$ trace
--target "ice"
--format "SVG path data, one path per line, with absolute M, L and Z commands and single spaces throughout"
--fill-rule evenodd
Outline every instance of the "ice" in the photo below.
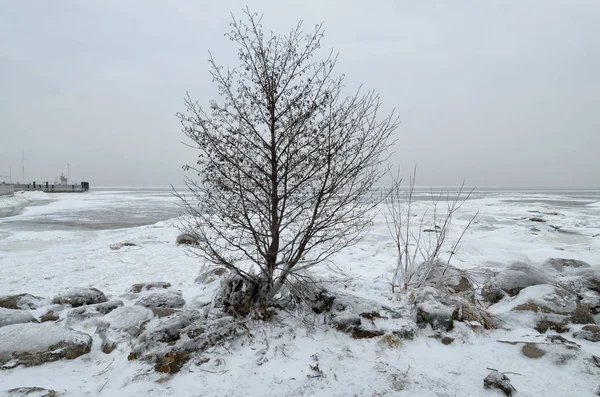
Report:
M 0 389 L 36 385 L 65 392 L 66 397 L 83 395 L 148 396 L 250 395 L 273 396 L 317 395 L 325 396 L 398 395 L 432 396 L 457 395 L 487 396 L 494 393 L 483 389 L 482 381 L 492 369 L 523 374 L 510 379 L 521 395 L 590 395 L 598 383 L 598 372 L 583 359 L 593 354 L 600 357 L 600 344 L 581 340 L 582 352 L 574 352 L 580 358 L 560 367 L 546 357 L 533 363 L 520 352 L 520 347 L 495 342 L 499 340 L 536 340 L 535 331 L 517 326 L 484 334 L 457 325 L 454 330 L 456 341 L 449 347 L 422 335 L 396 349 L 383 348 L 376 340 L 355 340 L 320 323 L 309 328 L 294 318 L 285 318 L 279 323 L 251 329 L 259 337 L 210 353 L 208 362 L 201 365 L 191 364 L 175 376 L 167 379 L 148 371 L 151 367 L 139 361 L 127 361 L 128 345 L 124 343 L 110 355 L 103 354 L 96 340 L 85 360 L 53 362 L 37 367 L 0 371 Z M 127 307 L 135 307 L 124 296 L 134 284 L 150 280 L 169 281 L 187 302 L 209 301 L 215 292 L 213 287 L 193 283 L 205 263 L 174 244 L 178 234 L 177 210 L 167 191 L 149 191 L 109 189 L 78 195 L 49 195 L 51 203 L 27 208 L 20 214 L 0 219 L 0 296 L 27 292 L 50 299 L 64 288 L 71 286 L 92 287 L 103 291 L 109 299 L 123 299 Z M 585 261 L 595 268 L 600 267 L 600 237 L 591 237 L 600 232 L 600 192 L 588 192 L 580 197 L 577 192 L 519 192 L 485 191 L 476 194 L 463 206 L 449 240 L 456 238 L 471 214 L 480 211 L 481 221 L 468 230 L 451 264 L 459 268 L 468 269 L 484 266 L 500 272 L 513 262 L 522 261 L 539 266 L 549 258 L 570 258 Z M 395 303 L 389 284 L 396 261 L 394 248 L 382 214 L 377 213 L 373 226 L 364 241 L 341 252 L 328 263 L 314 269 L 319 278 L 338 281 L 327 284 L 330 288 L 392 307 Z M 128 325 L 123 307 L 104 317 L 115 324 Z M 144 223 L 137 227 L 108 228 L 102 225 L 120 220 L 126 223 L 132 221 Z M 111 250 L 109 245 L 129 240 L 139 246 L 131 250 Z M 326 377 L 309 378 L 316 361 Z M 38 223 L 39 219 L 55 222 L 74 222 L 72 226 Z M 549 225 L 559 226 L 579 234 L 571 235 L 557 231 Z M 526 220 L 534 215 L 544 217 L 545 224 Z M 415 207 L 423 212 L 430 204 L 420 200 Z M 528 211 L 555 212 L 560 215 L 536 214 Z M 404 383 L 405 391 L 396 391 Z M 262 340 L 270 338 L 268 347 Z

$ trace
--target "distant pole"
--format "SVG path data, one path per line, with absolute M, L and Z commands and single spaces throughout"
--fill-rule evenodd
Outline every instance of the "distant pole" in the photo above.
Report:
M 25 182 L 25 173 L 24 156 L 24 150 L 22 150 L 22 178 L 24 184 Z
M 70 165 L 71 164 L 67 163 L 68 170 L 68 174 L 67 181 L 71 180 L 70 179 Z
M 9 183 L 12 184 L 12 166 L 9 166 Z

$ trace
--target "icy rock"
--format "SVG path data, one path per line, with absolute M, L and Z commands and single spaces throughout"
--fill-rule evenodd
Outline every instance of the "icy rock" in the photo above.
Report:
M 535 359 L 543 357 L 546 353 L 546 352 L 538 347 L 537 344 L 533 343 L 526 343 L 522 348 L 522 352 L 526 357 Z
M 176 244 L 179 245 L 199 245 L 198 239 L 190 234 L 185 233 L 180 235 L 176 238 Z
M 209 284 L 215 281 L 227 273 L 227 269 L 219 266 L 220 267 L 214 267 L 207 271 L 202 273 L 195 279 L 195 283 L 200 284 Z
M 36 309 L 43 306 L 46 301 L 46 299 L 29 294 L 22 294 L 7 296 L 0 297 L 0 308 L 12 309 L 16 310 L 21 309 L 21 310 Z
M 150 307 L 149 309 L 159 318 L 168 317 L 180 312 L 182 310 L 170 308 L 164 308 Z
M 569 332 L 570 329 L 568 325 L 568 319 L 564 318 L 558 321 L 553 321 L 547 318 L 541 318 L 535 325 L 534 329 L 541 333 L 546 333 L 549 329 L 558 333 L 562 333 Z
M 7 391 L 6 397 L 17 397 L 21 396 L 34 397 L 58 397 L 59 393 L 56 391 L 51 389 L 47 389 L 40 387 L 21 387 L 19 388 L 15 388 Z
M 77 307 L 81 306 L 106 302 L 107 300 L 106 296 L 100 290 L 93 288 L 69 288 L 61 292 L 51 301 L 56 304 L 70 305 L 73 307 Z
M 186 302 L 182 296 L 181 292 L 172 290 L 156 290 L 154 291 L 149 291 L 145 293 L 139 298 L 135 304 L 147 307 L 176 308 L 180 308 L 184 306 Z
M 420 289 L 415 292 L 416 314 L 416 320 L 417 324 L 420 328 L 424 328 L 429 324 L 434 330 L 441 329 L 439 330 L 449 331 L 453 329 L 453 320 L 458 319 L 458 308 L 445 303 L 444 297 L 440 291 L 432 287 L 426 287 Z
M 561 272 L 568 271 L 573 269 L 586 268 L 592 267 L 587 263 L 583 261 L 579 260 L 572 259 L 558 258 L 550 258 L 544 262 L 543 266 L 546 268 L 552 268 L 557 271 Z
M 132 247 L 137 246 L 137 244 L 130 242 L 119 242 L 121 243 L 117 243 L 109 245 L 109 248 L 112 250 L 118 250 L 124 247 Z
M 130 292 L 135 293 L 139 293 L 143 291 L 155 290 L 166 289 L 172 286 L 171 285 L 170 283 L 166 282 L 158 281 L 160 282 L 154 282 L 140 283 L 132 285 Z
M 56 361 L 62 359 L 74 359 L 90 351 L 93 339 L 89 335 L 50 323 L 36 324 L 28 323 L 26 324 L 15 324 L 0 328 L 0 369 L 9 369 L 20 365 L 31 366 L 40 365 L 46 362 Z
M 600 326 L 594 325 L 587 325 L 582 328 L 582 330 L 574 333 L 573 336 L 576 338 L 587 340 L 593 342 L 600 342 Z
M 145 323 L 154 318 L 154 313 L 149 309 L 145 307 L 133 305 L 134 306 L 123 306 L 116 309 L 105 316 L 101 321 L 102 326 L 127 333 L 133 336 L 137 336 Z
M 27 323 L 37 323 L 38 321 L 29 311 L 0 308 L 0 327 L 2 327 L 14 324 Z
M 497 275 L 483 288 L 481 293 L 484 299 L 491 303 L 495 303 L 502 299 L 505 295 L 514 296 L 518 294 L 522 289 L 536 285 L 549 283 L 550 279 L 544 271 L 532 265 L 522 262 L 515 262 L 507 267 Z
M 523 289 L 514 300 L 510 302 L 513 311 L 531 311 L 537 313 L 548 313 L 568 315 L 574 313 L 578 307 L 578 300 L 575 295 L 564 289 L 547 284 L 545 285 L 536 285 Z
M 101 349 L 104 353 L 109 354 L 116 349 L 119 342 L 138 336 L 143 330 L 145 326 L 150 320 L 154 318 L 154 314 L 151 310 L 141 306 L 123 306 L 116 309 L 108 314 L 99 321 L 96 332 L 102 340 Z
M 129 359 L 138 359 L 153 363 L 156 371 L 166 373 L 177 373 L 186 362 L 196 353 L 200 353 L 234 337 L 241 330 L 232 317 L 222 317 L 214 319 L 207 319 L 202 317 L 197 313 L 182 312 L 177 316 L 170 319 L 158 326 L 143 332 L 135 341 L 133 352 L 129 355 Z
M 118 308 L 123 306 L 123 302 L 120 300 L 116 300 L 97 304 L 88 305 L 72 309 L 67 315 L 67 324 L 72 324 L 76 322 L 80 322 L 88 319 L 93 318 L 101 317 L 109 313 Z
M 506 396 L 511 397 L 514 391 L 516 391 L 510 382 L 510 379 L 505 375 L 494 369 L 484 380 L 484 388 L 489 389 L 498 389 L 502 391 Z
M 430 265 L 426 263 L 419 265 L 412 276 L 410 286 L 414 288 L 420 286 L 445 286 L 449 291 L 457 293 L 473 290 L 473 287 L 467 276 L 466 272 L 444 262 L 438 260 L 434 264 Z

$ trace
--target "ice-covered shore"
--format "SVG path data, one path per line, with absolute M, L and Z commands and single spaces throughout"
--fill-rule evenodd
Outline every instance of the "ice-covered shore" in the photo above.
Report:
M 284 324 L 255 325 L 255 341 L 251 343 L 234 343 L 210 352 L 209 361 L 202 364 L 189 363 L 173 377 L 156 373 L 150 364 L 127 360 L 131 348 L 125 343 L 108 355 L 101 351 L 102 340 L 95 332 L 97 325 L 94 321 L 71 323 L 75 329 L 93 336 L 91 352 L 73 360 L 61 360 L 37 366 L 0 371 L 0 390 L 26 386 L 38 386 L 59 391 L 68 396 L 100 395 L 113 396 L 173 396 L 242 395 L 281 396 L 287 395 L 360 396 L 387 395 L 449 396 L 459 395 L 488 396 L 497 394 L 483 388 L 483 379 L 492 368 L 521 375 L 508 375 L 517 391 L 526 396 L 593 395 L 600 371 L 590 359 L 592 355 L 600 356 L 600 344 L 578 339 L 581 348 L 575 352 L 552 351 L 538 360 L 523 356 L 522 347 L 497 341 L 545 342 L 544 337 L 528 326 L 512 324 L 509 330 L 478 332 L 459 325 L 453 331 L 454 342 L 447 346 L 429 337 L 427 330 L 419 331 L 414 339 L 394 348 L 382 344 L 378 339 L 356 339 L 318 323 L 309 327 L 287 316 Z M 178 234 L 177 220 L 173 219 L 139 227 L 107 230 L 84 228 L 53 230 L 12 227 L 20 220 L 34 215 L 25 209 L 22 214 L 0 219 L 0 296 L 27 293 L 50 299 L 66 287 L 94 287 L 105 293 L 108 300 L 122 300 L 127 307 L 135 302 L 129 291 L 134 283 L 165 280 L 192 307 L 200 307 L 211 299 L 218 283 L 198 284 L 194 282 L 203 265 L 174 242 Z M 541 195 L 518 196 L 512 194 L 468 201 L 455 227 L 460 228 L 476 210 L 481 214 L 467 234 L 452 263 L 462 269 L 487 266 L 500 271 L 515 260 L 540 265 L 549 258 L 571 258 L 584 261 L 595 267 L 600 266 L 600 237 L 592 237 L 600 233 L 600 207 L 596 201 L 584 199 L 581 205 L 573 205 L 571 200 Z M 389 284 L 395 261 L 394 248 L 382 216 L 378 216 L 366 240 L 340 253 L 333 260 L 333 266 L 322 265 L 314 271 L 324 279 L 338 278 L 329 288 L 392 307 L 400 303 L 391 292 Z M 556 357 L 564 353 L 577 356 L 558 365 Z M 113 250 L 110 245 L 124 241 L 136 244 Z M 570 339 L 580 326 L 563 335 Z M 316 362 L 323 376 L 314 376 Z M 106 201 L 104 210 L 110 211 L 110 201 Z M 83 214 L 87 203 L 79 202 Z M 56 205 L 57 211 L 64 211 L 64 206 Z M 44 216 L 54 216 L 47 208 Z

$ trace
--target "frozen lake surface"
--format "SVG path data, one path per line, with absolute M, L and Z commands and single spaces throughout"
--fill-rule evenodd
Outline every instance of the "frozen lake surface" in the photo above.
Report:
M 497 344 L 494 340 L 523 337 L 524 329 L 498 330 L 489 335 L 467 335 L 461 345 L 443 346 L 424 337 L 407 343 L 397 351 L 382 351 L 373 340 L 355 341 L 342 334 L 327 332 L 318 327 L 313 333 L 304 332 L 298 324 L 298 335 L 292 340 L 285 339 L 287 355 L 273 356 L 268 363 L 256 364 L 255 352 L 247 346 L 223 355 L 224 366 L 211 372 L 189 368 L 166 382 L 141 362 L 127 362 L 127 348 L 121 348 L 109 355 L 103 354 L 95 343 L 90 354 L 72 361 L 62 361 L 35 367 L 0 371 L 0 390 L 23 386 L 39 386 L 63 390 L 67 396 L 244 396 L 279 396 L 296 395 L 353 396 L 398 395 L 393 392 L 386 394 L 388 377 L 381 368 L 407 371 L 423 381 L 410 384 L 405 394 L 418 396 L 495 395 L 481 386 L 488 366 L 525 375 L 510 377 L 518 391 L 527 396 L 590 395 L 597 383 L 597 376 L 576 364 L 558 367 L 549 362 L 535 362 L 519 356 L 518 347 Z M 188 303 L 209 301 L 216 287 L 195 284 L 194 280 L 204 264 L 175 245 L 180 208 L 170 189 L 127 189 L 105 188 L 82 194 L 60 194 L 26 193 L 0 199 L 0 295 L 28 293 L 49 298 L 67 286 L 99 288 L 110 298 L 121 299 L 134 282 L 167 281 L 180 290 Z M 479 215 L 465 236 L 452 264 L 465 269 L 485 265 L 501 269 L 513 261 L 525 261 L 538 264 L 552 257 L 579 259 L 600 267 L 600 191 L 525 191 L 488 189 L 475 192 L 457 215 L 453 237 L 478 210 Z M 315 270 L 319 277 L 344 279 L 336 285 L 350 293 L 393 305 L 390 283 L 395 261 L 394 245 L 380 212 L 365 240 L 335 255 L 330 265 L 321 265 Z M 312 354 L 321 356 L 322 369 L 331 376 L 321 380 L 306 379 Z M 431 206 L 429 189 L 417 191 L 416 210 L 422 211 Z M 133 242 L 136 246 L 112 250 L 108 246 L 125 241 Z M 594 345 L 589 350 L 600 357 L 600 348 Z M 81 330 L 93 334 L 93 328 Z

